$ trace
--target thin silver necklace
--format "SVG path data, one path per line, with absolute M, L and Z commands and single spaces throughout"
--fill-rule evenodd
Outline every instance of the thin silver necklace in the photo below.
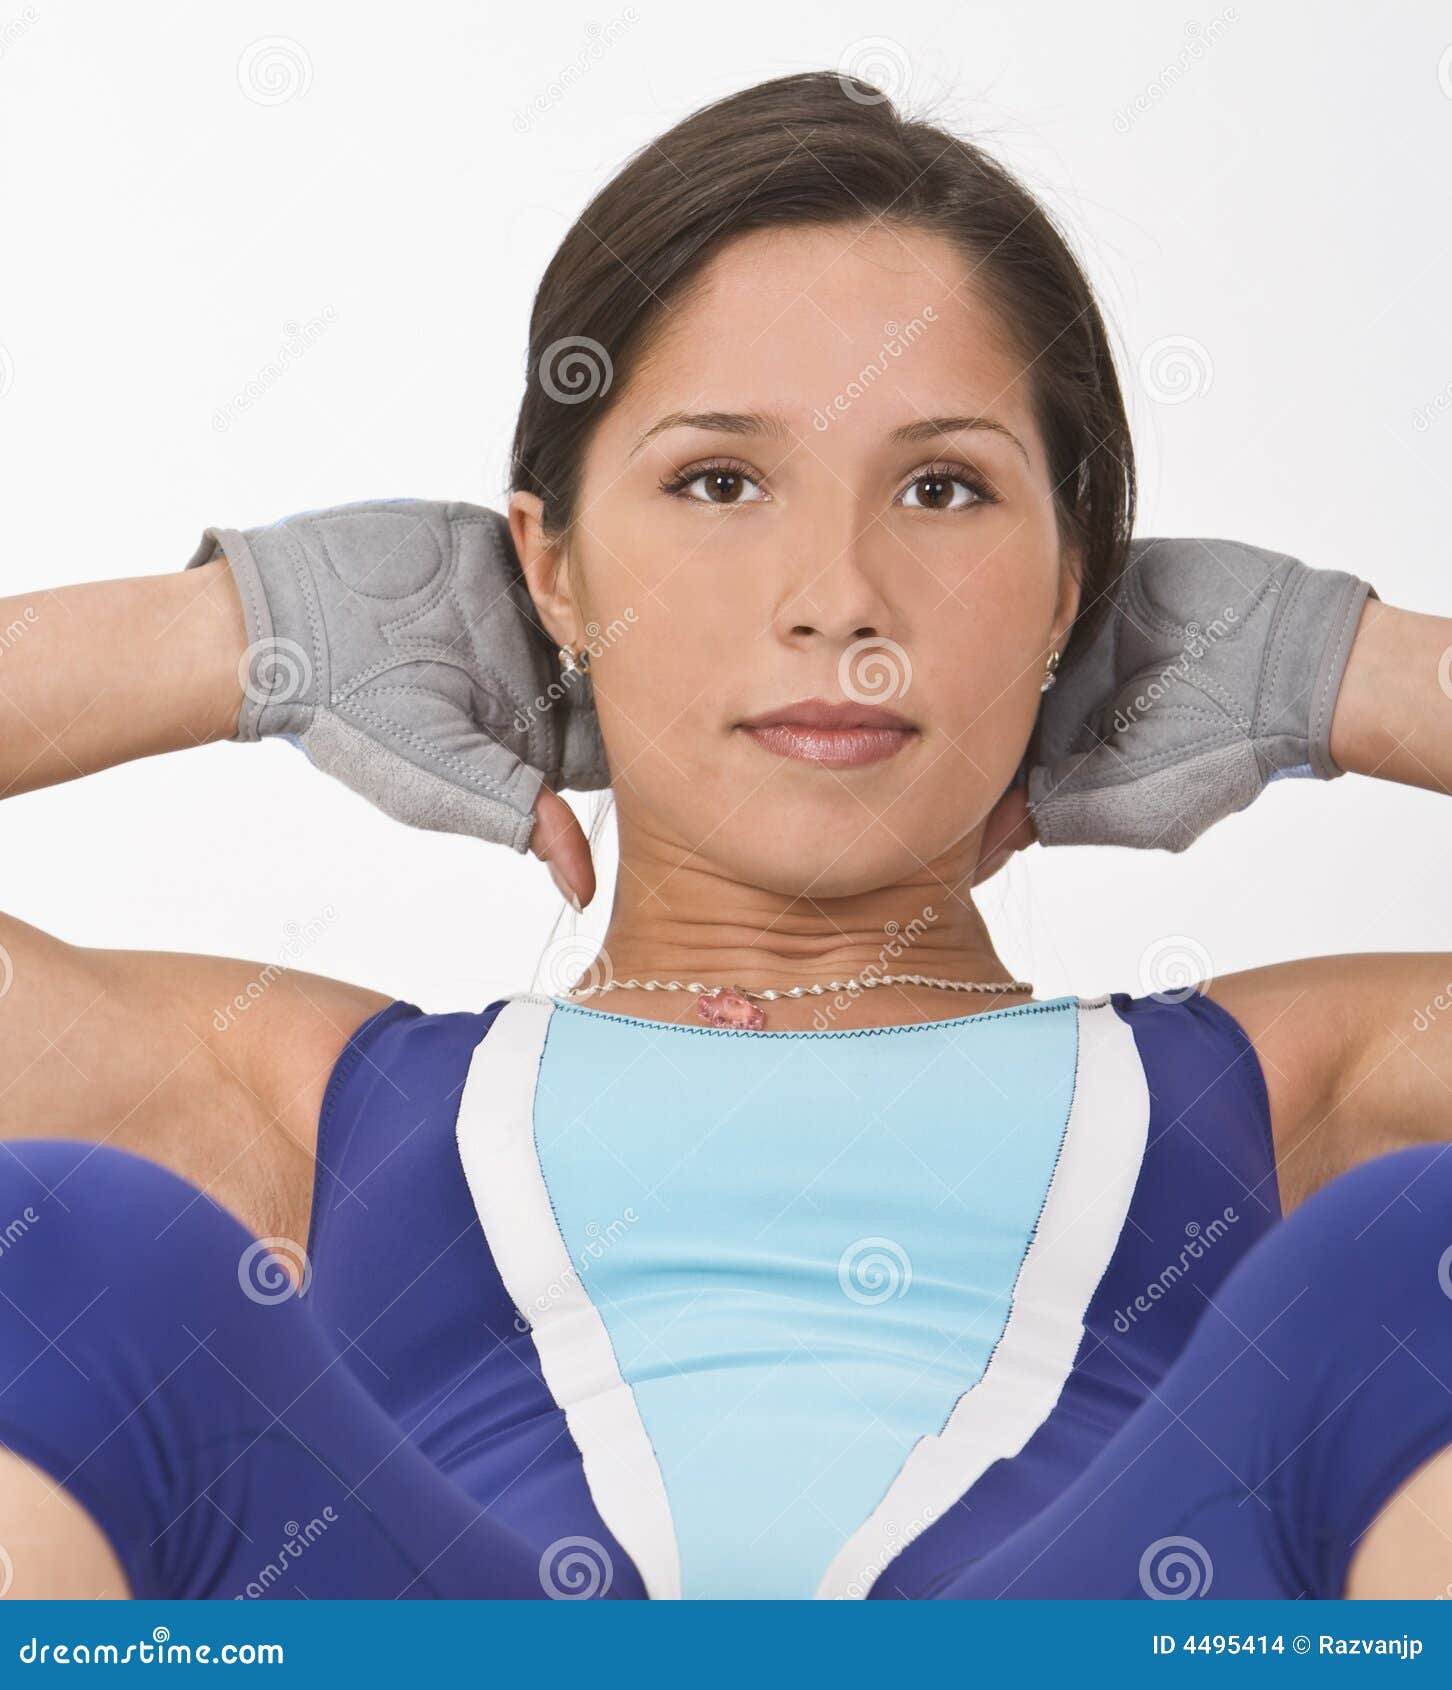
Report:
M 570 995 L 584 997 L 619 988 L 692 991 L 698 994 L 697 1011 L 707 1023 L 759 1031 L 765 1024 L 765 1014 L 752 1000 L 769 1001 L 896 984 L 908 984 L 964 992 L 1033 994 L 1033 986 L 1026 981 L 968 982 L 910 974 L 865 977 L 782 989 L 749 989 L 734 985 L 707 986 L 699 982 L 623 980 L 575 988 Z

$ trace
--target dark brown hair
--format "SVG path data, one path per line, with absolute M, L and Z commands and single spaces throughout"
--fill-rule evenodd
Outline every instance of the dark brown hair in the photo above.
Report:
M 973 268 L 974 282 L 995 311 L 1028 372 L 1037 424 L 1047 452 L 1060 535 L 1084 555 L 1079 633 L 1122 569 L 1134 516 L 1135 482 L 1131 436 L 1105 327 L 1088 281 L 1062 234 L 1032 194 L 986 152 L 928 123 L 904 119 L 882 91 L 855 77 L 823 70 L 768 80 L 709 104 L 642 149 L 595 195 L 563 240 L 542 277 L 531 318 L 527 387 L 512 444 L 511 488 L 541 497 L 546 532 L 561 535 L 575 519 L 588 436 L 649 351 L 653 336 L 722 244 L 749 230 L 872 220 L 936 232 L 951 240 Z

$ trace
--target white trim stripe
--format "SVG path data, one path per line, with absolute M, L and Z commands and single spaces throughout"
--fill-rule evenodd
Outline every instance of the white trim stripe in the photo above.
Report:
M 1148 1086 L 1131 1030 L 1106 998 L 1079 1001 L 1077 1070 L 1073 1100 L 1043 1209 L 1015 1282 L 1007 1323 L 982 1379 L 959 1398 L 941 1432 L 919 1438 L 875 1510 L 833 1559 L 816 1592 L 819 1598 L 861 1597 L 896 1555 L 947 1511 L 996 1460 L 1016 1456 L 1052 1411 L 1073 1368 L 1087 1309 L 1124 1228 L 1146 1147 L 1150 1112 Z
M 555 1219 L 535 1144 L 534 1102 L 546 1034 L 554 1006 L 548 998 L 528 994 L 508 1001 L 474 1052 L 460 1102 L 456 1133 L 467 1183 L 501 1278 L 516 1307 L 529 1319 L 545 1382 L 562 1410 L 582 1458 L 586 1482 L 600 1516 L 634 1562 L 651 1599 L 676 1599 L 681 1591 L 679 1550 L 663 1478 L 630 1386 L 622 1378 L 606 1327 L 582 1284 Z

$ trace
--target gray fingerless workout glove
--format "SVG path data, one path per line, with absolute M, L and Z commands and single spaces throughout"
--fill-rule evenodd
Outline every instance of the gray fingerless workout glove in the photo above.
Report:
M 312 762 L 400 821 L 420 828 L 464 833 L 526 851 L 540 784 L 593 791 L 610 783 L 587 674 L 563 675 L 523 580 L 504 515 L 463 502 L 400 499 L 362 502 L 299 513 L 264 528 L 207 528 L 188 569 L 225 553 L 242 598 L 248 643 L 237 742 L 282 735 L 300 745 Z
M 1141 539 L 1131 542 L 1129 561 L 1105 614 L 1078 648 L 1072 643 L 1054 686 L 1046 695 L 1025 766 L 1029 807 L 1042 844 L 1110 844 L 1181 851 L 1216 821 L 1247 806 L 1272 779 L 1291 775 L 1331 779 L 1343 773 L 1330 756 L 1330 733 L 1335 704 L 1365 599 L 1377 596 L 1367 582 L 1341 571 L 1312 569 L 1291 556 L 1221 539 Z

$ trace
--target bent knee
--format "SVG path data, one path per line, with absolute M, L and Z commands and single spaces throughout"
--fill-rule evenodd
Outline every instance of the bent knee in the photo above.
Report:
M 1292 1221 L 1301 1216 L 1329 1238 L 1385 1252 L 1405 1252 L 1411 1260 L 1437 1240 L 1439 1248 L 1452 1242 L 1452 1141 L 1406 1147 L 1368 1158 L 1333 1178 L 1292 1214 Z
M 1289 1215 L 1266 1240 L 1285 1277 L 1303 1279 L 1309 1291 L 1336 1313 L 1338 1323 L 1364 1313 L 1376 1319 L 1393 1312 L 1404 1319 L 1415 1308 L 1431 1316 L 1452 1318 L 1452 1143 L 1407 1147 L 1370 1158 L 1332 1179 Z
M 235 1218 L 218 1209 L 198 1187 L 152 1159 L 116 1147 L 71 1139 L 20 1139 L 0 1144 L 0 1273 L 7 1296 L 23 1305 L 38 1297 L 70 1297 L 90 1284 L 111 1287 L 157 1276 L 172 1280 L 211 1238 L 234 1255 L 251 1237 Z

